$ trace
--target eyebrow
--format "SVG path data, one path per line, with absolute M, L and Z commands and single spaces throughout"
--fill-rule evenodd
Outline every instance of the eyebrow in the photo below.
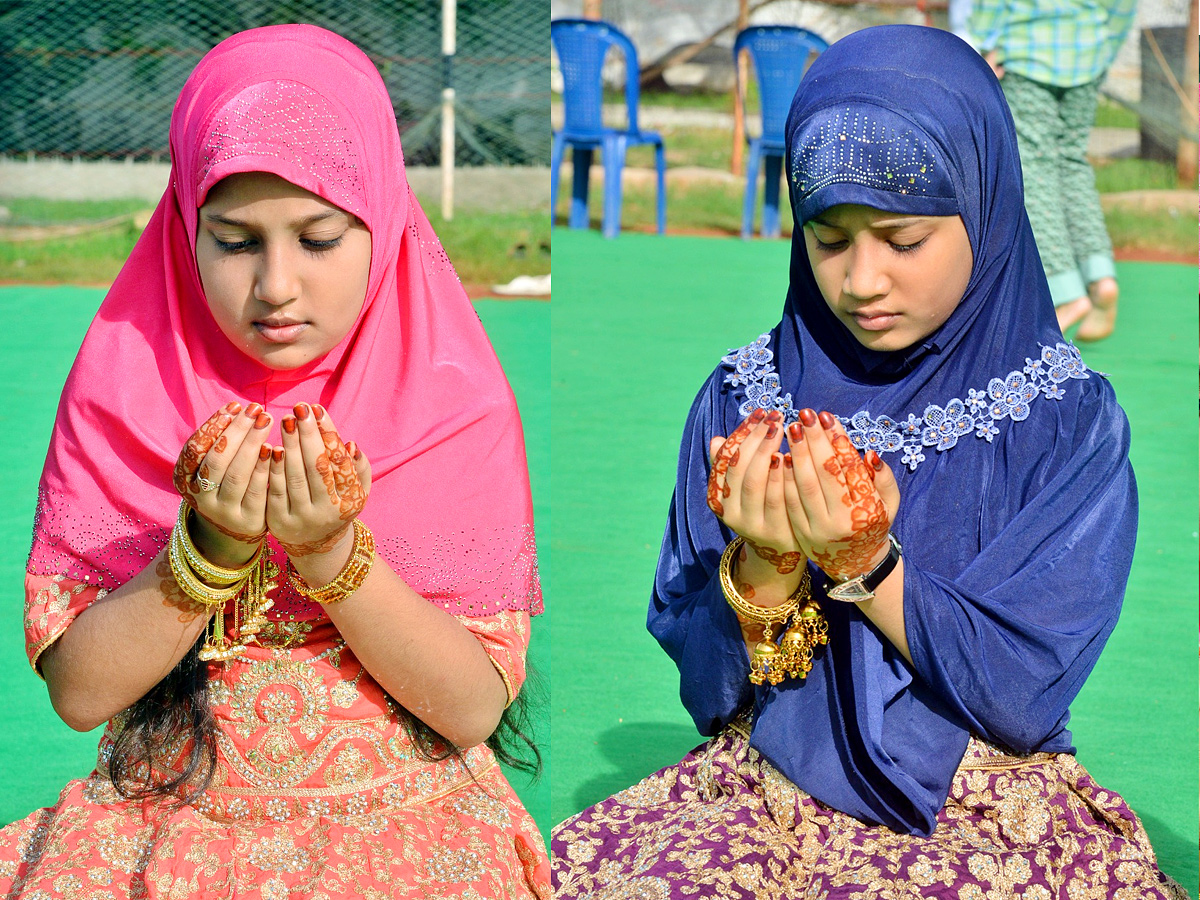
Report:
M 868 227 L 879 229 L 897 229 L 927 222 L 927 217 L 910 217 L 912 218 L 884 219 L 869 223 Z M 844 227 L 828 221 L 818 216 L 813 216 L 807 221 L 830 228 L 839 228 Z
M 321 212 L 292 221 L 288 226 L 293 229 L 301 229 L 310 225 L 339 216 L 344 216 L 349 221 L 349 215 L 339 210 L 326 210 Z M 250 223 L 230 217 L 215 213 L 202 213 L 202 217 L 208 222 L 238 228 L 250 228 Z

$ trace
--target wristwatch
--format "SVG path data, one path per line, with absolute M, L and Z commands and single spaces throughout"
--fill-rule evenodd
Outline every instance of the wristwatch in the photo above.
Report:
M 861 602 L 875 598 L 874 590 L 891 574 L 901 557 L 902 548 L 895 536 L 889 532 L 890 549 L 886 557 L 870 571 L 847 581 L 827 587 L 827 596 L 832 599 L 844 602 Z

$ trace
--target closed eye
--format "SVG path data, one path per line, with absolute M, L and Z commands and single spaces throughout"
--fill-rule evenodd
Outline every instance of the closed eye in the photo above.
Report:
M 253 246 L 255 242 L 249 239 L 238 241 L 224 241 L 215 235 L 212 235 L 213 239 L 217 247 L 222 253 L 235 254 L 246 250 Z
M 307 238 L 302 238 L 300 242 L 303 248 L 313 254 L 318 254 L 330 251 L 341 245 L 344 239 L 344 234 L 335 238 L 326 240 L 319 240 Z
M 892 241 L 888 242 L 894 251 L 898 253 L 909 253 L 917 250 L 925 244 L 927 238 L 923 238 L 911 244 L 903 244 Z

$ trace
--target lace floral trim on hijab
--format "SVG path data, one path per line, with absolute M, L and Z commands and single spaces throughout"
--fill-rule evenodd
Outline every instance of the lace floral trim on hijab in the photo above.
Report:
M 984 389 L 969 388 L 966 398 L 953 398 L 943 406 L 928 405 L 921 416 L 910 413 L 903 421 L 884 415 L 873 417 L 865 409 L 840 419 L 853 445 L 861 452 L 871 448 L 880 454 L 901 451 L 903 463 L 912 471 L 926 459 L 923 448 L 934 447 L 940 452 L 957 445 L 958 438 L 973 433 L 989 442 L 1000 432 L 997 423 L 1003 420 L 1022 421 L 1029 416 L 1032 403 L 1041 396 L 1060 401 L 1065 395 L 1061 384 L 1071 379 L 1086 379 L 1091 376 L 1076 347 L 1060 341 L 1053 346 L 1041 345 L 1038 358 L 1026 358 L 1026 366 L 1001 378 L 992 378 Z M 731 369 L 723 381 L 735 388 L 745 386 L 745 399 L 738 408 L 743 418 L 757 408 L 779 410 L 788 424 L 799 418 L 790 393 L 784 394 L 767 333 L 743 348 L 732 350 L 720 361 Z

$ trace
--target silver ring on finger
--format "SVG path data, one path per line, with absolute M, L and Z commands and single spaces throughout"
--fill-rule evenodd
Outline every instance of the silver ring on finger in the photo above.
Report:
M 220 487 L 220 482 L 216 482 L 206 479 L 198 474 L 194 476 L 196 484 L 201 492 L 210 492 L 216 490 Z

